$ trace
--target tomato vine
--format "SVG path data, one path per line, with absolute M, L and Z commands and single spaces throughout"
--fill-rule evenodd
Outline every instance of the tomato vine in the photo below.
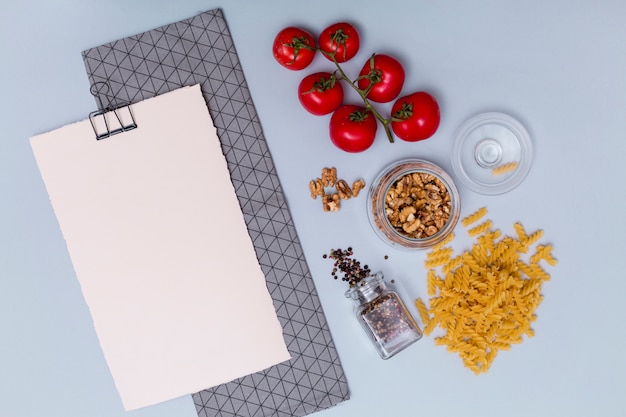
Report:
M 405 74 L 403 66 L 392 56 L 373 53 L 364 64 L 358 76 L 352 80 L 340 64 L 355 56 L 360 46 L 359 34 L 350 23 L 341 22 L 330 26 L 323 30 L 317 43 L 313 39 L 311 34 L 302 29 L 290 27 L 278 33 L 274 45 L 274 56 L 281 65 L 292 70 L 299 70 L 312 62 L 312 56 L 319 53 L 334 64 L 333 79 L 319 80 L 326 83 L 324 88 L 317 88 L 316 105 L 324 108 L 324 112 L 313 109 L 311 103 L 302 97 L 303 89 L 299 89 L 300 101 L 309 112 L 319 115 L 338 110 L 342 105 L 337 98 L 339 93 L 331 90 L 330 84 L 339 79 L 357 93 L 363 103 L 363 109 L 369 113 L 381 124 L 390 143 L 395 143 L 394 136 L 406 141 L 417 141 L 431 136 L 438 129 L 440 113 L 438 105 L 432 96 L 423 92 L 413 93 L 397 100 L 391 113 L 388 118 L 378 110 L 373 103 L 384 103 L 396 100 L 404 85 Z M 297 59 L 301 59 L 302 65 L 294 65 Z M 303 60 L 302 53 L 307 50 L 307 56 Z

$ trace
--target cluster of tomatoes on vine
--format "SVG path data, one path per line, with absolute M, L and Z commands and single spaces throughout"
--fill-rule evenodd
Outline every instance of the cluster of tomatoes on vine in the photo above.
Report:
M 320 116 L 332 113 L 330 121 L 330 138 L 334 145 L 347 152 L 361 152 L 373 145 L 380 122 L 389 141 L 394 143 L 394 135 L 405 141 L 413 142 L 430 138 L 439 127 L 440 119 L 439 105 L 433 96 L 421 90 L 398 98 L 404 85 L 405 72 L 401 63 L 393 57 L 385 54 L 373 54 L 364 64 L 357 78 L 349 79 L 340 64 L 352 59 L 360 49 L 359 33 L 351 23 L 339 22 L 326 28 L 321 32 L 317 42 L 309 31 L 296 27 L 288 27 L 278 32 L 273 45 L 273 54 L 278 63 L 291 70 L 299 71 L 309 66 L 318 52 L 335 64 L 333 72 L 316 72 L 305 77 L 300 83 L 298 89 L 299 101 L 308 112 Z M 356 91 L 362 100 L 362 104 L 344 104 L 344 92 L 342 83 Z M 372 103 L 388 103 L 395 100 L 389 117 L 383 116 Z

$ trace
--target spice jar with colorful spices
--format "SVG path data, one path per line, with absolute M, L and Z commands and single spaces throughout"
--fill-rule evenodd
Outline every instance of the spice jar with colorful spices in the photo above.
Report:
M 356 317 L 369 337 L 374 343 L 380 356 L 384 359 L 390 358 L 418 340 L 422 337 L 422 332 L 408 310 L 397 292 L 387 287 L 382 272 L 372 273 L 369 267 L 352 258 L 353 252 L 351 247 L 346 250 L 338 249 L 331 250 L 329 254 L 324 256 L 335 261 L 332 273 L 332 277 L 348 282 L 350 288 L 345 292 L 346 297 L 352 299 L 355 304 Z

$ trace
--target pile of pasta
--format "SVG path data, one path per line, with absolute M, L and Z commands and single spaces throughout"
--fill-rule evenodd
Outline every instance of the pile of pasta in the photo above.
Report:
M 458 353 L 464 365 L 476 374 L 486 373 L 500 350 L 509 350 L 513 344 L 521 343 L 524 336 L 530 337 L 535 336 L 531 325 L 536 319 L 535 311 L 543 299 L 541 294 L 542 284 L 551 278 L 541 264 L 555 265 L 557 261 L 552 254 L 552 246 L 537 244 L 543 235 L 542 230 L 527 234 L 521 223 L 514 224 L 515 236 L 503 236 L 499 229 L 494 229 L 491 220 L 484 220 L 488 210 L 484 207 L 461 220 L 468 234 L 476 239 L 471 249 L 455 255 L 450 243 L 455 236 L 450 235 L 446 240 L 433 247 L 426 257 L 429 308 L 422 299 L 416 299 L 416 305 L 424 325 L 424 334 L 429 335 L 437 328 L 442 329 L 442 335 L 435 338 L 435 345 L 445 345 L 449 352 Z

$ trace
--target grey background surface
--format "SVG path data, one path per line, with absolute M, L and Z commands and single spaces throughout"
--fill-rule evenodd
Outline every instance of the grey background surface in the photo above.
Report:
M 317 2 L 313 5 L 286 1 L 106 1 L 8 2 L 0 17 L 0 77 L 2 81 L 0 166 L 0 416 L 196 417 L 191 396 L 125 414 L 105 363 L 61 235 L 28 143 L 28 137 L 83 119 L 95 108 L 80 51 L 220 7 L 224 11 L 296 228 L 350 386 L 351 400 L 316 415 L 345 416 L 411 415 L 550 416 L 624 415 L 626 359 L 624 254 L 626 194 L 623 190 L 626 119 L 626 24 L 626 4 L 620 1 L 495 1 L 451 2 L 401 1 L 385 6 L 373 1 Z M 307 184 L 325 166 L 337 166 L 341 178 L 371 180 L 388 162 L 408 156 L 422 156 L 450 170 L 450 151 L 456 128 L 469 117 L 482 111 L 503 111 L 516 117 L 528 128 L 535 146 L 534 166 L 522 185 L 504 196 L 485 197 L 459 186 L 465 213 L 487 205 L 490 217 L 504 232 L 511 232 L 513 222 L 520 221 L 530 230 L 542 227 L 560 262 L 545 287 L 533 338 L 499 355 L 488 374 L 476 377 L 428 336 L 390 361 L 381 361 L 362 333 L 339 284 L 328 277 L 331 265 L 320 256 L 332 247 L 354 245 L 356 255 L 401 284 L 409 298 L 426 295 L 424 252 L 396 252 L 377 239 L 366 220 L 364 196 L 347 202 L 338 214 L 323 213 L 318 201 L 310 200 Z M 311 71 L 330 68 L 320 56 L 305 73 L 288 72 L 274 62 L 270 50 L 274 35 L 286 25 L 303 25 L 314 33 L 339 20 L 353 21 L 362 31 L 362 50 L 345 68 L 353 74 L 373 51 L 394 54 L 406 65 L 405 91 L 428 90 L 439 98 L 443 121 L 435 137 L 419 144 L 386 143 L 381 131 L 373 148 L 362 154 L 350 155 L 336 150 L 327 138 L 328 117 L 315 118 L 300 108 L 295 92 L 300 79 Z

